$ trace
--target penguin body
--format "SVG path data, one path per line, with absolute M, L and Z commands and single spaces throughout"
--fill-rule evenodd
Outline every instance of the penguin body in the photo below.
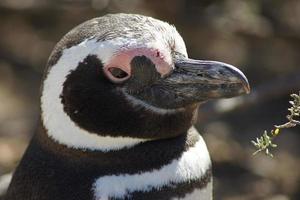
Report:
M 193 148 L 191 157 L 195 162 L 200 160 L 193 154 L 198 153 L 207 160 L 206 166 L 198 167 L 204 171 L 198 173 L 201 178 L 189 183 L 176 183 L 177 173 L 174 169 L 174 162 L 182 157 L 181 154 L 182 148 L 189 149 L 198 139 L 202 145 L 204 141 L 198 136 L 196 132 L 190 133 L 188 141 L 192 144 L 187 144 L 186 138 L 182 137 L 176 139 L 147 144 L 147 146 L 139 145 L 121 152 L 113 152 L 107 153 L 73 150 L 57 144 L 48 138 L 42 127 L 39 135 L 34 137 L 19 166 L 15 173 L 13 181 L 13 187 L 9 188 L 7 199 L 38 199 L 42 200 L 55 199 L 120 199 L 193 199 L 188 196 L 194 195 L 200 192 L 205 194 L 197 197 L 196 199 L 209 199 L 212 191 L 211 169 L 207 150 L 204 154 Z M 163 181 L 173 178 L 174 183 L 170 185 L 164 185 Z M 155 158 L 159 155 L 159 159 L 146 160 L 150 158 Z M 152 152 L 147 152 L 150 148 L 155 150 Z M 190 161 L 184 155 L 185 161 Z M 173 151 L 168 150 L 173 147 Z M 163 148 L 158 151 L 157 148 Z M 204 146 L 199 148 L 200 151 Z
M 164 22 L 146 16 L 126 14 L 115 14 L 89 20 L 70 31 L 56 46 L 49 59 L 42 87 L 41 106 L 41 122 L 13 177 L 5 200 L 62 200 L 157 199 L 165 200 L 174 199 L 207 200 L 212 198 L 212 182 L 211 163 L 208 151 L 202 138 L 192 125 L 196 118 L 198 105 L 209 99 L 235 96 L 248 92 L 249 86 L 246 78 L 239 70 L 227 64 L 213 61 L 200 61 L 188 59 L 184 42 L 174 27 Z

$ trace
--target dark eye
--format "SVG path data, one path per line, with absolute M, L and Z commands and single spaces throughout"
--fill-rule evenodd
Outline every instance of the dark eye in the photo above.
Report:
M 118 79 L 122 79 L 128 76 L 128 73 L 121 69 L 116 67 L 112 67 L 108 69 L 112 76 Z

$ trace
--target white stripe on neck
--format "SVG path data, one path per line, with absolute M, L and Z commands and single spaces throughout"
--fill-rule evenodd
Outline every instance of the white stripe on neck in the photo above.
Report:
M 132 193 L 136 191 L 141 192 L 147 192 L 153 189 L 158 189 L 172 184 L 188 182 L 194 180 L 201 179 L 210 167 L 211 166 L 211 162 L 209 154 L 206 145 L 201 136 L 200 135 L 198 142 L 192 147 L 188 149 L 188 151 L 184 152 L 180 158 L 174 160 L 169 164 L 163 166 L 159 169 L 141 173 L 134 174 L 130 174 L 110 175 L 101 177 L 96 180 L 93 186 L 94 194 L 96 200 L 107 200 L 110 198 L 124 198 Z M 197 132 L 193 126 L 189 131 L 193 132 Z
M 68 74 L 77 67 L 79 62 L 83 61 L 87 55 L 92 54 L 99 56 L 102 61 L 107 61 L 111 55 L 115 52 L 117 45 L 110 41 L 98 42 L 94 39 L 90 40 L 86 40 L 79 44 L 63 51 L 62 55 L 55 65 L 52 67 L 44 81 L 43 90 L 41 98 L 42 122 L 47 130 L 47 134 L 56 141 L 69 147 L 79 149 L 85 149 L 105 151 L 116 150 L 131 147 L 147 140 L 143 139 L 126 137 L 118 137 L 100 136 L 94 133 L 91 133 L 82 129 L 76 125 L 64 111 L 60 98 L 63 88 L 63 84 Z

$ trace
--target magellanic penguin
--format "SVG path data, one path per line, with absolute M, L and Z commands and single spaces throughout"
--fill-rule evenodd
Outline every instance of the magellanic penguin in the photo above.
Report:
M 124 199 L 141 200 L 165 200 L 176 199 L 207 200 L 212 199 L 212 182 L 211 161 L 205 142 L 192 125 L 196 118 L 198 106 L 207 100 L 240 95 L 249 92 L 249 84 L 243 73 L 233 66 L 221 62 L 189 59 L 187 53 L 184 41 L 174 27 L 165 22 L 147 16 L 128 14 L 112 14 L 90 20 L 76 27 L 64 36 L 54 49 L 48 61 L 42 88 L 41 101 L 41 123 L 15 172 L 7 192 L 6 200 L 119 200 Z

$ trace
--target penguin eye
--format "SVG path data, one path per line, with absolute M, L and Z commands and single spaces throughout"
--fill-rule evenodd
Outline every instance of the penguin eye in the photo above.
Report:
M 130 76 L 129 72 L 125 71 L 126 70 L 121 68 L 123 67 L 107 67 L 109 68 L 104 68 L 104 71 L 107 76 L 111 81 L 115 83 L 119 83 L 123 82 L 129 78 L 130 78 Z
M 121 69 L 116 67 L 112 67 L 108 69 L 112 76 L 118 79 L 122 79 L 128 76 L 128 73 Z

